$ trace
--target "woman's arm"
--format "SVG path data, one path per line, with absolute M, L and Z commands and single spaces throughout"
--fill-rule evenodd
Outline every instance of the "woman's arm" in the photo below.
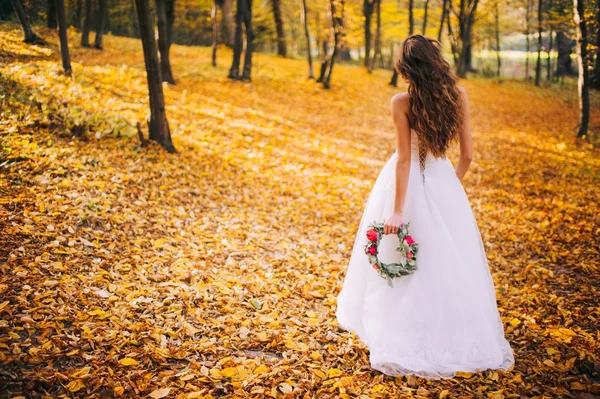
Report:
M 391 110 L 396 132 L 397 159 L 395 167 L 395 192 L 394 207 L 392 215 L 386 221 L 384 227 L 384 234 L 396 234 L 400 225 L 402 224 L 402 214 L 404 206 L 409 177 L 411 157 L 410 128 L 408 117 L 409 109 L 409 98 L 407 93 L 402 93 L 393 97 L 391 103 Z
M 458 178 L 462 180 L 466 174 L 472 161 L 473 155 L 473 147 L 470 123 L 470 107 L 466 91 L 461 86 L 460 88 L 463 111 L 463 125 L 459 132 L 460 154 L 459 162 L 456 166 L 455 171 Z

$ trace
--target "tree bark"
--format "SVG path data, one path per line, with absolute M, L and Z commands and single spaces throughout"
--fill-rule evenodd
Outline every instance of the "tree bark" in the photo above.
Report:
M 218 8 L 218 0 L 214 0 L 211 11 L 212 35 L 212 53 L 211 57 L 212 61 L 212 65 L 216 67 L 217 65 L 217 58 L 218 36 L 218 22 L 217 18 Z
M 155 0 L 158 25 L 158 47 L 160 54 L 161 77 L 163 81 L 175 85 L 170 63 L 170 51 L 172 31 L 172 27 L 174 19 L 174 0 Z
M 149 138 L 156 141 L 170 153 L 176 152 L 172 142 L 169 125 L 166 114 L 160 67 L 158 58 L 157 47 L 154 34 L 154 28 L 148 0 L 136 0 L 136 5 L 144 55 L 149 93 L 150 112 L 149 133 Z
M 459 25 L 459 35 L 461 43 L 461 49 L 458 58 L 458 64 L 457 73 L 459 77 L 466 78 L 467 72 L 472 70 L 471 59 L 472 61 L 472 32 L 475 20 L 475 14 L 479 0 L 461 0 L 460 4 Z
M 364 66 L 368 68 L 371 62 L 371 53 L 372 33 L 371 31 L 372 17 L 375 5 L 375 0 L 364 0 L 363 5 L 363 14 L 365 18 L 364 25 L 365 55 L 364 62 Z
M 251 80 L 251 66 L 253 47 L 253 43 L 254 35 L 252 25 L 252 0 L 237 0 L 236 24 L 234 50 L 232 63 L 228 77 L 234 79 Z M 243 48 L 243 28 L 245 28 L 246 34 L 246 46 L 243 71 L 240 78 L 239 70 L 241 55 Z
M 552 61 L 551 57 L 553 48 L 553 35 L 554 33 L 551 27 L 549 29 L 549 47 L 547 53 L 548 56 L 547 61 L 547 81 L 552 81 Z
M 383 67 L 383 60 L 381 50 L 381 0 L 375 0 L 376 24 L 375 43 L 375 47 L 373 56 L 370 61 L 368 72 L 371 73 L 375 66 L 376 61 L 379 57 L 380 62 L 380 66 Z
M 56 29 L 57 27 L 57 22 L 56 5 L 54 0 L 48 0 L 47 9 L 47 27 L 52 29 Z
M 93 8 L 92 0 L 85 0 L 85 17 L 82 32 L 81 47 L 90 47 L 89 38 L 89 33 L 91 29 L 93 14 L 92 6 Z
M 558 30 L 556 33 L 557 57 L 557 63 L 556 76 L 563 78 L 566 76 L 571 76 L 575 75 L 573 68 L 571 56 L 573 46 L 572 41 L 567 32 Z
M 541 83 L 542 65 L 541 57 L 542 47 L 542 16 L 543 0 L 538 0 L 538 36 L 537 57 L 536 66 L 535 85 L 539 87 Z
M 236 26 L 233 13 L 233 0 L 223 0 L 220 5 L 221 9 L 222 20 L 224 31 L 224 40 L 225 44 L 229 47 L 233 47 L 235 40 L 235 32 Z
M 103 48 L 103 36 L 105 28 L 107 16 L 107 0 L 99 0 L 99 6 L 98 17 L 99 19 L 98 28 L 96 32 L 94 48 L 102 50 Z
M 82 27 L 83 4 L 83 0 L 77 0 L 76 7 L 75 16 L 75 20 L 73 24 L 77 29 L 81 29 Z
M 529 63 L 530 47 L 530 35 L 531 29 L 530 27 L 532 0 L 526 0 L 526 15 L 525 19 L 526 33 L 525 32 L 526 38 L 526 55 L 525 68 L 526 80 L 529 80 L 530 76 L 530 67 Z
M 425 0 L 424 5 L 424 15 L 422 29 L 422 34 L 425 35 L 426 35 L 427 22 L 428 16 L 428 0 Z
M 314 74 L 311 43 L 307 14 L 306 0 L 301 0 L 301 22 L 303 23 L 306 40 L 307 46 L 307 54 L 309 69 L 309 74 L 308 79 L 314 79 Z
M 408 0 L 408 8 L 409 28 L 409 35 L 412 35 L 414 32 L 414 0 Z
M 279 56 L 286 57 L 287 53 L 286 39 L 283 19 L 282 15 L 281 0 L 271 0 L 277 35 L 278 53 Z
M 447 8 L 447 1 L 449 0 L 443 0 L 442 5 L 442 13 L 441 15 L 438 33 L 437 39 L 439 43 L 442 41 L 442 37 L 444 24 L 446 18 Z
M 57 12 L 58 32 L 59 36 L 60 48 L 62 63 L 65 74 L 70 76 L 72 72 L 70 61 L 70 57 L 69 53 L 67 31 L 67 26 L 64 3 L 64 0 L 55 0 Z
M 336 57 L 343 43 L 344 27 L 345 0 L 330 0 L 332 20 L 332 25 L 334 32 L 334 42 L 333 51 L 330 58 L 326 76 L 323 81 L 323 87 L 330 90 L 333 67 L 335 63 Z
M 577 45 L 576 45 L 578 64 L 578 87 L 580 114 L 579 126 L 577 136 L 579 138 L 587 137 L 590 117 L 589 79 L 588 69 L 586 64 L 587 60 L 587 29 L 584 10 L 584 4 L 583 0 L 574 0 L 574 20 L 576 25 L 577 35 Z
M 33 31 L 30 24 L 29 20 L 22 3 L 21 0 L 11 0 L 13 7 L 22 26 L 24 34 L 24 42 L 29 43 L 36 43 L 40 41 L 40 39 Z

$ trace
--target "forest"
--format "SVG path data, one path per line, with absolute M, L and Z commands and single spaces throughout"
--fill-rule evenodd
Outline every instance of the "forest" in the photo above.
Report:
M 600 156 L 600 0 L 0 0 L 0 398 L 84 397 L 89 398 L 552 398 L 592 399 L 600 396 L 600 312 L 598 301 L 600 254 Z M 419 33 L 436 38 L 469 97 L 475 149 L 473 165 L 463 183 L 478 223 L 496 289 L 498 309 L 517 363 L 507 372 L 460 373 L 456 378 L 434 381 L 412 376 L 392 378 L 370 369 L 368 350 L 358 337 L 338 327 L 334 312 L 363 207 L 379 170 L 394 149 L 394 130 L 389 108 L 390 98 L 408 87 L 393 67 L 397 48 L 407 36 Z M 448 158 L 457 160 L 458 148 L 452 148 Z

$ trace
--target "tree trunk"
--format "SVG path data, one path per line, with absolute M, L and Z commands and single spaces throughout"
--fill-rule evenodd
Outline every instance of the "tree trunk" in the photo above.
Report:
M 529 80 L 530 76 L 529 54 L 530 52 L 530 23 L 531 15 L 532 0 L 526 0 L 526 38 L 526 55 L 525 68 L 526 80 Z
M 580 114 L 579 129 L 577 135 L 578 138 L 587 137 L 589 124 L 590 114 L 589 81 L 589 75 L 586 63 L 587 59 L 587 29 L 584 11 L 584 4 L 583 0 L 574 0 L 574 20 L 576 25 L 577 35 L 577 45 L 576 45 L 578 64 L 578 87 Z
M 307 46 L 307 53 L 309 69 L 309 74 L 308 79 L 314 79 L 314 75 L 313 64 L 311 44 L 309 29 L 307 14 L 306 0 L 301 0 L 301 22 L 303 23 L 304 27 L 305 34 Z
M 414 13 L 413 15 L 414 7 L 414 0 L 408 0 L 408 5 L 409 31 L 409 35 L 412 35 L 414 32 Z
M 443 0 L 442 7 L 442 13 L 441 15 L 438 33 L 437 39 L 439 43 L 440 42 L 442 41 L 443 28 L 446 17 L 447 9 L 447 4 L 448 0 Z
M 169 125 L 167 120 L 160 68 L 158 57 L 153 23 L 148 0 L 136 0 L 136 5 L 144 55 L 149 93 L 150 112 L 149 133 L 149 138 L 156 141 L 170 153 L 176 152 L 172 142 Z
M 494 11 L 495 13 L 495 39 L 496 43 L 497 65 L 497 76 L 499 80 L 501 76 L 501 66 L 502 62 L 501 58 L 500 39 L 500 31 L 498 2 L 496 2 Z
M 334 45 L 332 54 L 330 58 L 326 76 L 323 82 L 323 87 L 328 90 L 331 86 L 331 80 L 333 68 L 337 55 L 343 43 L 342 41 L 344 33 L 344 26 L 345 0 L 330 0 L 332 20 L 332 25 L 334 32 Z
M 83 0 L 77 0 L 76 6 L 75 17 L 74 25 L 77 29 L 81 29 L 82 27 L 83 4 Z
M 228 77 L 234 79 L 251 80 L 251 66 L 254 34 L 252 27 L 252 0 L 237 0 L 236 24 L 234 50 L 232 63 Z M 246 32 L 246 46 L 244 64 L 242 75 L 240 78 L 239 68 L 243 46 L 243 33 L 244 27 Z
M 14 8 L 18 18 L 22 26 L 24 34 L 24 42 L 29 43 L 36 43 L 40 41 L 40 39 L 33 31 L 30 24 L 29 20 L 22 3 L 21 0 L 11 0 L 12 4 Z
M 459 35 L 461 43 L 461 49 L 458 58 L 458 64 L 457 73 L 459 77 L 464 78 L 467 76 L 467 72 L 473 70 L 472 65 L 472 33 L 475 20 L 475 14 L 479 0 L 461 0 L 460 4 L 459 25 Z
M 160 63 L 162 80 L 174 85 L 175 83 L 171 69 L 169 53 L 171 44 L 171 33 L 174 17 L 174 0 L 155 0 L 158 25 L 158 48 L 160 52 Z
M 538 0 L 538 36 L 537 57 L 536 66 L 535 85 L 539 87 L 541 83 L 542 65 L 541 57 L 542 47 L 542 14 L 543 0 Z
M 364 0 L 363 5 L 363 14 L 365 18 L 364 25 L 365 54 L 364 63 L 365 67 L 369 68 L 371 63 L 371 53 L 372 33 L 371 31 L 372 17 L 375 5 L 375 0 Z
M 368 71 L 370 74 L 373 70 L 377 59 L 379 56 L 381 67 L 383 67 L 383 62 L 381 50 L 381 0 L 375 0 L 376 23 L 375 46 L 374 52 L 373 56 L 370 61 Z
M 425 0 L 424 5 L 424 15 L 422 29 L 422 34 L 425 35 L 426 35 L 427 22 L 428 14 L 428 0 Z
M 56 29 L 58 26 L 57 27 L 57 22 L 56 5 L 54 0 L 48 0 L 47 9 L 47 27 L 52 29 Z
M 596 24 L 597 28 L 596 41 L 596 52 L 594 68 L 593 72 L 592 85 L 595 89 L 600 89 L 600 0 L 597 0 L 596 5 Z
M 85 0 L 85 18 L 82 31 L 81 47 L 90 47 L 89 40 L 89 33 L 91 29 L 93 12 L 92 7 L 93 7 L 92 0 Z
M 62 63 L 65 74 L 70 76 L 72 71 L 70 60 L 69 50 L 68 46 L 67 27 L 66 17 L 65 13 L 64 0 L 55 0 L 57 11 L 58 32 L 59 36 L 60 48 Z
M 211 11 L 212 33 L 212 65 L 216 67 L 217 65 L 217 57 L 218 35 L 218 22 L 217 18 L 218 8 L 218 0 L 214 0 Z
M 271 0 L 277 35 L 278 53 L 279 56 L 286 57 L 287 55 L 287 50 L 285 32 L 283 19 L 282 15 L 281 0 Z
M 556 31 L 557 59 L 557 63 L 556 76 L 563 78 L 566 76 L 571 76 L 575 75 L 573 68 L 571 56 L 573 46 L 572 41 L 567 32 L 563 31 Z
M 103 48 L 103 36 L 105 28 L 107 16 L 107 0 L 99 0 L 99 7 L 98 16 L 99 20 L 98 27 L 95 38 L 95 43 L 94 48 L 102 50 Z
M 459 40 L 454 33 L 451 22 L 450 17 L 450 10 L 448 9 L 446 13 L 446 20 L 449 40 L 455 68 L 457 68 L 458 64 L 458 55 L 459 57 L 458 44 Z M 448 7 L 451 8 L 452 6 L 451 0 L 448 0 Z
M 229 47 L 233 47 L 235 40 L 235 32 L 236 26 L 233 13 L 233 0 L 223 0 L 220 5 L 221 9 L 222 20 L 224 33 L 224 43 Z
M 553 31 L 550 26 L 549 33 L 549 47 L 547 52 L 548 56 L 547 61 L 547 79 L 548 81 L 552 81 L 552 61 L 551 57 L 553 48 Z

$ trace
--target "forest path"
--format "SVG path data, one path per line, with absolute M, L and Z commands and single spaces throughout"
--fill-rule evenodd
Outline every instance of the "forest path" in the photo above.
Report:
M 49 392 L 53 397 L 71 390 L 76 396 L 141 397 L 159 388 L 171 387 L 170 397 L 283 397 L 285 392 L 294 397 L 437 397 L 447 390 L 453 397 L 587 397 L 598 390 L 598 263 L 599 216 L 596 205 L 600 193 L 598 152 L 573 140 L 578 112 L 574 90 L 538 89 L 522 82 L 462 81 L 470 96 L 476 159 L 465 183 L 483 237 L 497 289 L 501 315 L 517 361 L 509 373 L 488 372 L 441 382 L 385 377 L 368 369 L 368 351 L 351 335 L 338 329 L 334 316 L 335 304 L 366 197 L 383 163 L 393 151 L 394 139 L 388 101 L 399 89 L 387 87 L 389 73 L 336 64 L 330 92 L 305 79 L 306 62 L 256 54 L 253 83 L 230 82 L 226 77 L 230 52 L 220 48 L 218 68 L 209 65 L 210 48 L 173 46 L 172 64 L 177 86 L 165 88 L 168 115 L 178 155 L 169 155 L 154 145 L 142 149 L 131 124 L 142 120 L 148 111 L 140 42 L 106 35 L 104 52 L 73 47 L 74 81 L 61 77 L 55 43 L 47 47 L 25 46 L 15 25 L 0 24 L 0 229 L 0 392 Z M 599 96 L 594 92 L 592 125 L 599 126 Z M 70 42 L 79 43 L 73 31 Z

